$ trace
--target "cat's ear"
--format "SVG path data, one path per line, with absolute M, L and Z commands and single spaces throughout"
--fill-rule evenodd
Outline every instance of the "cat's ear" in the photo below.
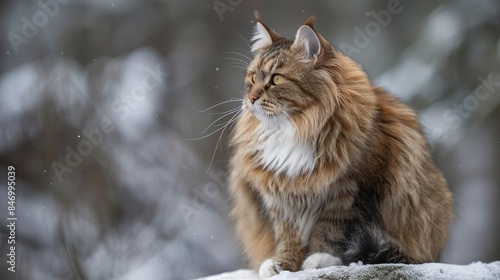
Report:
M 322 50 L 321 38 L 319 36 L 315 31 L 312 24 L 315 17 L 310 17 L 303 26 L 300 27 L 296 34 L 294 42 L 291 48 L 294 50 L 299 51 L 303 57 L 307 60 L 316 61 L 321 54 Z
M 274 31 L 270 29 L 264 24 L 263 24 L 259 13 L 256 10 L 254 13 L 257 22 L 256 24 L 254 36 L 252 37 L 251 42 L 252 43 L 251 50 L 253 53 L 257 52 L 261 49 L 271 46 L 271 45 L 282 37 Z

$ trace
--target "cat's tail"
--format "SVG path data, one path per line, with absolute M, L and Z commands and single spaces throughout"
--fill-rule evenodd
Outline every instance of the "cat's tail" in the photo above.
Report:
M 364 226 L 360 223 L 356 223 L 347 230 L 346 239 L 346 251 L 341 258 L 344 264 L 348 264 L 361 261 L 365 264 L 396 263 L 414 263 L 408 255 L 404 252 L 400 246 L 394 239 L 384 232 L 379 227 L 372 225 L 368 226 Z

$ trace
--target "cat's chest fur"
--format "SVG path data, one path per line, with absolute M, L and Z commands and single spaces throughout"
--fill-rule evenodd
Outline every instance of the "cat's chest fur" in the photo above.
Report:
M 311 172 L 316 166 L 315 150 L 313 146 L 309 144 L 301 143 L 297 138 L 295 134 L 295 127 L 290 121 L 284 120 L 280 120 L 274 123 L 271 120 L 269 124 L 262 123 L 257 129 L 258 141 L 255 149 L 260 163 L 265 169 L 274 171 L 279 174 L 285 174 L 291 178 L 295 177 L 303 173 Z

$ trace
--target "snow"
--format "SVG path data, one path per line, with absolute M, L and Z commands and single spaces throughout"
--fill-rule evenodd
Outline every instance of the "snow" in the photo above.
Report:
M 500 261 L 488 263 L 475 262 L 468 265 L 456 265 L 437 263 L 431 263 L 416 265 L 392 264 L 368 265 L 351 264 L 350 266 L 338 266 L 321 269 L 312 269 L 296 272 L 291 272 L 285 271 L 269 279 L 274 280 L 284 280 L 289 279 L 302 280 L 325 279 L 349 279 L 353 280 L 362 279 L 433 279 L 438 280 L 453 279 L 500 279 Z M 199 280 L 260 280 L 258 274 L 251 270 L 237 270 L 237 271 L 225 273 L 203 278 Z
M 231 272 L 228 272 L 212 276 L 199 278 L 199 280 L 234 280 L 238 279 L 239 280 L 255 280 L 260 279 L 257 272 L 253 270 L 246 270 L 242 269 L 240 270 L 235 271 Z

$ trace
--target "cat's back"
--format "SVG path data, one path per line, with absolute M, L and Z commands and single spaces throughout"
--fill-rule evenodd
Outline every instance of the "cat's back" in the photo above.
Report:
M 377 98 L 377 106 L 374 129 L 371 144 L 367 149 L 367 153 L 359 173 L 361 193 L 365 193 L 370 197 L 376 197 L 380 199 L 377 208 L 386 230 L 407 248 L 413 251 L 413 258 L 418 261 L 424 261 L 437 260 L 440 251 L 446 240 L 447 229 L 453 218 L 452 210 L 453 206 L 453 200 L 444 177 L 434 163 L 424 134 L 415 111 L 389 93 L 380 88 L 373 88 Z

